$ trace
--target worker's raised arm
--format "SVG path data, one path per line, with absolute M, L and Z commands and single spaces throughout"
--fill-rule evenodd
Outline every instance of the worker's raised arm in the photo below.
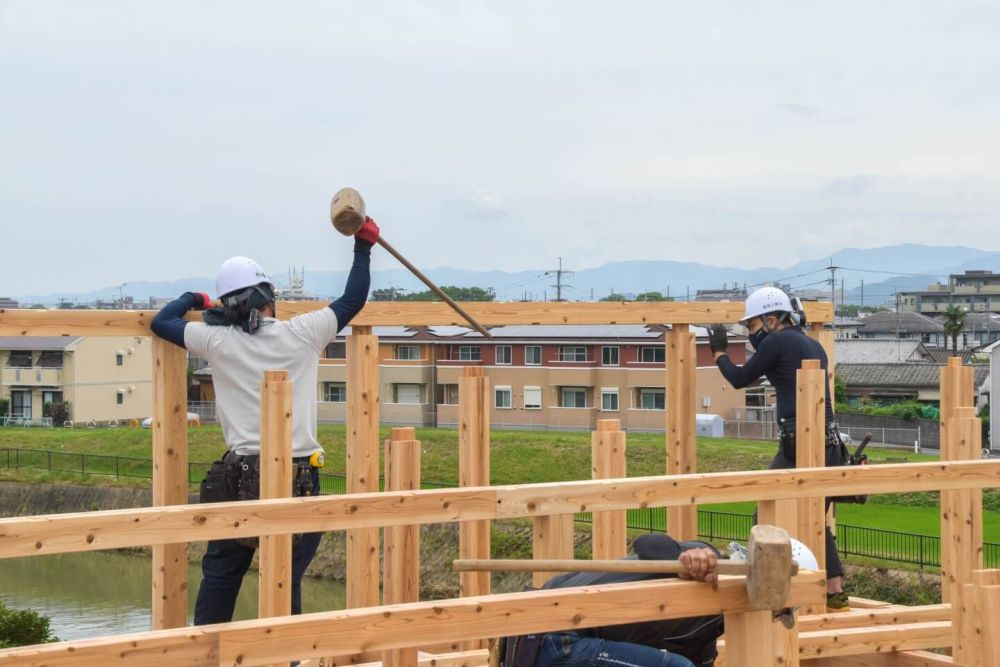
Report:
M 187 292 L 163 307 L 151 322 L 151 328 L 154 334 L 176 345 L 186 348 L 184 337 L 185 329 L 188 323 L 184 318 L 185 314 L 192 309 L 203 310 L 211 307 L 211 299 L 207 294 L 201 293 Z
M 364 306 L 368 297 L 371 279 L 370 268 L 370 258 L 371 248 L 378 239 L 380 230 L 377 224 L 370 218 L 366 218 L 365 223 L 355 234 L 354 260 L 346 282 L 344 294 L 329 305 L 336 316 L 338 332 L 345 327 Z

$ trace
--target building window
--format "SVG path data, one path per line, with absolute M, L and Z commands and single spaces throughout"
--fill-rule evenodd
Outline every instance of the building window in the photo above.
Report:
M 124 403 L 124 392 L 120 391 L 119 391 L 117 392 L 116 393 L 116 404 L 121 405 Z
M 602 365 L 607 366 L 619 366 L 619 346 L 604 346 L 602 349 Z
M 531 345 L 529 346 L 525 346 L 525 365 L 541 365 L 542 361 L 542 357 L 541 353 L 542 349 L 541 346 L 535 346 Z
M 480 346 L 459 346 L 458 351 L 458 360 L 465 361 L 481 361 L 481 350 Z
M 327 345 L 325 351 L 325 358 L 330 359 L 346 359 L 346 342 L 332 342 Z
M 495 408 L 508 409 L 513 405 L 511 404 L 512 394 L 511 387 L 507 386 L 497 386 L 495 389 Z
M 496 346 L 496 364 L 501 365 L 508 365 L 512 364 L 512 347 L 508 345 Z
M 326 402 L 337 403 L 346 403 L 346 383 L 340 382 L 326 382 L 324 389 L 324 399 Z
M 12 351 L 7 360 L 7 367 L 16 368 L 30 368 L 32 365 L 32 356 L 30 351 Z
M 559 361 L 574 362 L 587 362 L 587 348 L 584 346 L 561 346 L 559 352 Z
M 38 360 L 38 366 L 45 368 L 62 368 L 63 364 L 63 353 L 60 351 L 44 351 L 40 353 Z
M 444 384 L 439 386 L 438 402 L 442 405 L 457 405 L 459 401 L 459 386 L 456 384 Z
M 662 346 L 646 346 L 640 348 L 640 362 L 645 363 L 665 363 L 665 347 L 661 345 Z
M 560 407 L 569 408 L 587 408 L 587 389 L 584 387 L 562 387 L 560 393 Z
M 42 391 L 42 401 L 43 405 L 55 402 L 61 402 L 63 399 L 63 395 L 61 391 Z
M 116 353 L 115 358 L 116 362 L 116 366 L 123 366 L 124 356 L 122 353 Z
M 525 386 L 523 390 L 524 406 L 525 409 L 534 410 L 540 410 L 542 406 L 541 393 L 541 386 Z
M 393 384 L 393 403 L 402 404 L 422 404 L 422 384 L 397 383 L 399 384 Z
M 395 352 L 395 360 L 418 360 L 421 358 L 420 353 L 420 347 L 416 345 L 397 345 Z
M 601 391 L 602 411 L 619 411 L 619 393 L 617 388 L 602 388 Z
M 646 410 L 665 410 L 665 390 L 661 388 L 639 388 L 638 393 L 638 403 L 639 409 Z
M 11 390 L 10 416 L 18 418 L 30 419 L 32 411 L 31 402 L 31 391 Z

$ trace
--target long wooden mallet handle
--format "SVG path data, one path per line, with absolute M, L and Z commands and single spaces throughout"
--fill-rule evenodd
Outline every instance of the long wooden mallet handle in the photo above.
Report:
M 453 570 L 460 571 L 515 572 L 602 572 L 629 573 L 671 573 L 678 574 L 687 572 L 685 566 L 678 560 L 585 560 L 563 559 L 508 559 L 455 559 L 453 563 Z M 750 564 L 746 561 L 717 560 L 716 569 L 718 574 L 747 576 L 750 571 Z M 798 567 L 793 561 L 791 576 L 797 575 Z
M 342 233 L 349 236 L 354 235 L 364 223 L 366 213 L 363 199 L 357 191 L 351 188 L 343 188 L 336 193 L 331 202 L 331 220 L 335 228 Z M 384 239 L 381 235 L 378 240 L 379 244 L 428 287 L 431 291 L 447 304 L 476 330 L 486 338 L 493 338 L 489 332 L 432 281 L 427 277 Z

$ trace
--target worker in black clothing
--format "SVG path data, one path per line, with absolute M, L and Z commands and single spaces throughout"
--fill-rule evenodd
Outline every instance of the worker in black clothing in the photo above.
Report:
M 756 353 L 742 366 L 734 364 L 725 353 L 729 339 L 724 325 L 713 325 L 710 329 L 710 345 L 717 365 L 723 376 L 736 388 L 743 388 L 765 376 L 776 391 L 776 412 L 780 435 L 779 448 L 770 465 L 769 469 L 788 469 L 796 467 L 795 432 L 797 373 L 805 359 L 819 360 L 822 368 L 827 370 L 828 360 L 824 348 L 800 329 L 801 315 L 781 289 L 766 287 L 752 293 L 746 300 L 744 317 L 739 321 L 749 328 L 749 340 Z M 842 611 L 848 608 L 847 597 L 842 588 L 843 569 L 832 532 L 826 527 L 827 607 L 832 611 Z M 828 385 L 826 391 L 826 466 L 840 466 L 846 463 L 846 450 L 836 429 Z M 827 509 L 833 500 L 827 498 Z

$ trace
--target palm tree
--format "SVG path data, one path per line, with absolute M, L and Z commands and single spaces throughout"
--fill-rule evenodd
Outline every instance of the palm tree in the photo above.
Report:
M 947 307 L 943 312 L 943 328 L 946 336 L 950 336 L 952 340 L 953 356 L 958 356 L 957 345 L 957 339 L 964 329 L 966 317 L 966 311 L 959 306 L 954 304 Z

